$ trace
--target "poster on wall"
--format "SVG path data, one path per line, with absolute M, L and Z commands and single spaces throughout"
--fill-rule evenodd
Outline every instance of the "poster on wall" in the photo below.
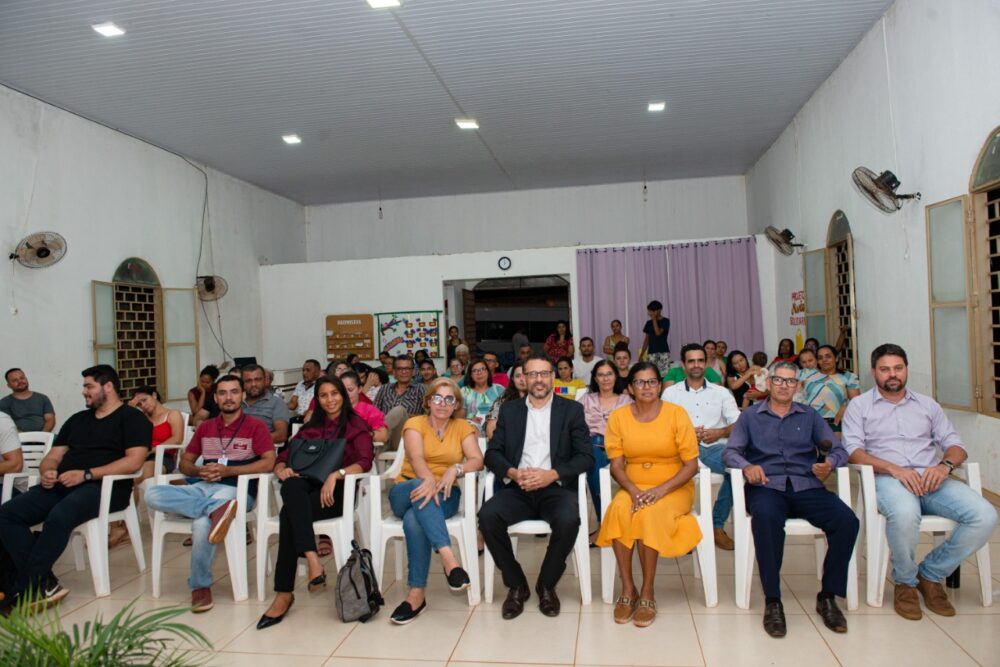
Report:
M 805 298 L 805 294 L 804 290 L 799 290 L 791 292 L 791 309 L 789 321 L 791 326 L 801 326 L 805 324 L 805 315 L 806 309 Z
M 379 345 L 379 350 L 395 356 L 402 354 L 413 354 L 419 350 L 425 350 L 430 357 L 441 357 L 440 336 L 440 319 L 441 311 L 396 311 L 375 314 Z
M 373 323 L 373 316 L 369 314 L 343 314 L 341 315 L 328 315 L 325 319 L 325 330 L 327 346 L 327 360 L 340 359 L 346 358 L 348 354 L 355 353 L 362 359 L 374 359 L 378 356 L 374 354 Z

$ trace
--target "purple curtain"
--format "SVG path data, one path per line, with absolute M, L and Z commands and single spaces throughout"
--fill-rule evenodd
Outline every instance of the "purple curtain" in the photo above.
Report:
M 638 360 L 637 356 L 643 341 L 643 327 L 648 320 L 647 305 L 650 301 L 657 300 L 663 303 L 665 316 L 670 318 L 673 326 L 674 318 L 671 313 L 668 289 L 668 270 L 666 246 L 659 245 L 627 248 L 626 284 L 627 288 L 625 333 L 630 339 L 630 347 L 634 360 Z
M 624 302 L 626 287 L 626 250 L 622 248 L 598 248 L 577 250 L 577 281 L 579 312 L 579 330 L 574 332 L 574 341 L 577 346 L 580 338 L 588 336 L 594 339 L 596 348 L 600 351 L 604 338 L 611 334 L 610 325 L 611 320 L 618 319 L 625 323 L 626 317 Z M 598 356 L 605 356 L 599 352 Z
M 756 258 L 756 241 L 752 236 L 744 238 L 667 246 L 669 266 L 669 307 L 664 310 L 671 319 L 670 344 L 672 353 L 676 356 L 682 345 L 691 342 L 702 342 L 706 339 L 725 340 L 730 350 L 740 349 L 749 356 L 755 351 L 764 350 L 763 329 L 758 270 Z

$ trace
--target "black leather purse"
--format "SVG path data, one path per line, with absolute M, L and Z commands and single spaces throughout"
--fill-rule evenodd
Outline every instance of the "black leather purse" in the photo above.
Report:
M 346 439 L 342 437 L 332 439 L 325 437 L 321 439 L 308 440 L 296 438 L 289 443 L 289 455 L 286 463 L 298 476 L 311 479 L 323 484 L 329 475 L 342 467 L 344 452 L 346 445 Z

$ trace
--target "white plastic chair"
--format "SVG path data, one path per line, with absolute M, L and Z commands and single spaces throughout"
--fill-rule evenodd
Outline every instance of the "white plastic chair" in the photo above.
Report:
M 0 494 L 0 504 L 5 503 L 11 499 L 16 482 L 23 479 L 27 481 L 28 487 L 38 482 L 38 468 L 41 461 L 50 451 L 54 441 L 54 433 L 37 431 L 19 433 L 23 462 L 21 471 L 16 473 L 10 473 L 3 475 L 2 490 Z
M 260 601 L 265 601 L 266 574 L 272 570 L 268 547 L 269 537 L 278 535 L 280 526 L 278 513 L 271 514 L 271 498 L 273 494 L 276 499 L 275 505 L 280 513 L 280 493 L 276 491 L 271 482 L 276 478 L 272 473 L 261 476 L 257 499 L 257 514 L 256 523 L 257 529 L 256 558 L 257 594 Z M 344 566 L 351 552 L 351 543 L 354 539 L 355 508 L 351 512 L 337 518 L 314 521 L 313 528 L 315 533 L 329 536 L 333 543 L 335 567 L 338 571 Z M 369 477 L 372 473 L 348 474 L 341 483 L 344 484 L 344 507 L 356 508 L 355 499 L 359 482 Z
M 885 532 L 886 518 L 878 512 L 874 470 L 871 466 L 851 464 L 850 468 L 859 472 L 861 479 L 861 492 L 858 504 L 863 506 L 863 511 L 859 512 L 866 537 L 866 554 L 868 563 L 867 582 L 867 605 L 880 608 L 883 602 L 884 586 L 887 574 L 890 552 Z M 986 543 L 976 554 L 983 607 L 991 607 L 993 601 L 990 544 Z M 957 525 L 954 521 L 938 515 L 922 515 L 918 531 L 934 533 L 937 545 L 943 541 L 945 533 L 951 532 Z M 977 494 L 982 495 L 982 488 L 979 463 L 965 463 L 967 485 Z
M 81 538 L 85 541 L 95 590 L 95 597 L 107 597 L 111 594 L 108 538 L 109 534 L 109 526 L 112 521 L 124 521 L 127 527 L 138 567 L 140 573 L 147 571 L 142 542 L 142 538 L 134 493 L 129 493 L 129 504 L 124 510 L 116 512 L 110 511 L 113 483 L 120 480 L 135 479 L 141 475 L 141 470 L 133 474 L 105 476 L 101 478 L 101 492 L 99 516 L 76 527 L 73 532 L 72 543 L 77 571 L 83 571 L 83 546 L 80 542 Z
M 468 592 L 469 606 L 476 606 L 480 601 L 480 587 L 479 564 L 476 543 L 477 473 L 464 475 L 461 481 L 462 489 L 461 510 L 445 521 L 449 535 L 455 538 L 459 546 L 460 560 L 469 575 L 470 585 Z M 402 580 L 402 558 L 404 534 L 402 521 L 390 512 L 388 516 L 383 514 L 381 499 L 381 485 L 384 480 L 394 479 L 402 468 L 404 457 L 401 446 L 398 455 L 392 466 L 383 474 L 371 477 L 371 545 L 373 564 L 377 576 L 382 577 L 386 547 L 390 540 L 395 540 L 395 572 L 397 580 Z
M 578 402 L 582 402 L 582 398 L 589 392 L 589 388 L 581 388 L 583 389 L 578 389 L 575 395 L 575 400 Z
M 229 528 L 224 542 L 234 600 L 238 602 L 248 599 L 246 531 L 247 525 L 253 525 L 256 516 L 255 511 L 247 511 L 250 480 L 258 480 L 259 495 L 268 484 L 269 474 L 245 474 L 237 476 L 237 512 Z M 160 598 L 163 554 L 166 534 L 192 534 L 193 519 L 178 515 L 153 510 L 151 526 L 153 544 L 152 549 L 152 593 L 154 598 Z M 155 485 L 169 484 L 172 480 L 181 480 L 186 477 L 181 474 L 161 474 L 163 454 L 169 449 L 182 449 L 184 445 L 161 445 L 156 448 L 156 468 Z M 130 534 L 134 534 L 131 526 L 129 526 Z
M 696 495 L 698 510 L 692 509 L 692 513 L 696 518 L 703 536 L 696 548 L 696 556 L 694 560 L 695 576 L 702 579 L 706 607 L 716 607 L 718 603 L 718 588 L 714 533 L 711 514 L 712 502 L 712 482 L 713 476 L 710 470 L 699 463 L 699 470 L 693 479 L 698 487 Z M 605 603 L 610 604 L 614 602 L 613 595 L 616 577 L 616 564 L 612 547 L 601 547 L 602 597 Z M 599 472 L 601 493 L 602 515 L 606 515 L 612 500 L 610 466 L 604 466 Z
M 582 604 L 589 605 L 592 599 L 588 535 L 586 528 L 588 520 L 588 510 L 586 490 L 586 473 L 581 473 L 578 478 L 577 492 L 580 517 L 580 525 L 573 551 L 573 561 L 579 582 Z M 513 548 L 516 555 L 518 535 L 538 535 L 551 533 L 551 528 L 547 522 L 539 519 L 522 521 L 508 527 L 508 532 L 511 538 Z M 488 547 L 484 553 L 484 565 L 483 572 L 485 601 L 490 604 L 493 599 L 495 564 Z M 485 501 L 489 501 L 493 494 L 495 475 L 491 471 L 484 480 L 485 491 Z
M 751 526 L 752 518 L 747 511 L 743 474 L 741 469 L 729 469 L 733 493 L 733 501 L 735 556 L 735 596 L 737 606 L 742 609 L 749 609 L 755 551 Z M 804 519 L 786 519 L 785 528 L 786 535 L 814 535 L 815 555 L 818 580 L 822 578 L 826 545 L 824 532 Z M 857 610 L 858 604 L 857 545 L 855 545 L 848 568 L 847 585 L 847 601 L 849 610 Z M 847 466 L 836 468 L 838 495 L 847 506 L 851 508 L 850 473 Z

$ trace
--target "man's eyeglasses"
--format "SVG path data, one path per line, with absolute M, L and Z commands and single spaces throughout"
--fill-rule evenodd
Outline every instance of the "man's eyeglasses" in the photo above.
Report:
M 636 379 L 632 381 L 632 385 L 637 388 L 652 388 L 660 384 L 660 379 Z
M 529 379 L 549 378 L 553 374 L 551 370 L 546 371 L 535 371 L 525 372 L 524 375 Z
M 431 397 L 431 402 L 435 405 L 439 405 L 452 406 L 456 403 L 456 399 L 454 395 L 446 395 L 436 394 Z
M 778 386 L 783 386 L 794 387 L 798 384 L 799 380 L 796 378 L 788 378 L 777 376 L 770 376 L 770 380 L 773 385 Z

